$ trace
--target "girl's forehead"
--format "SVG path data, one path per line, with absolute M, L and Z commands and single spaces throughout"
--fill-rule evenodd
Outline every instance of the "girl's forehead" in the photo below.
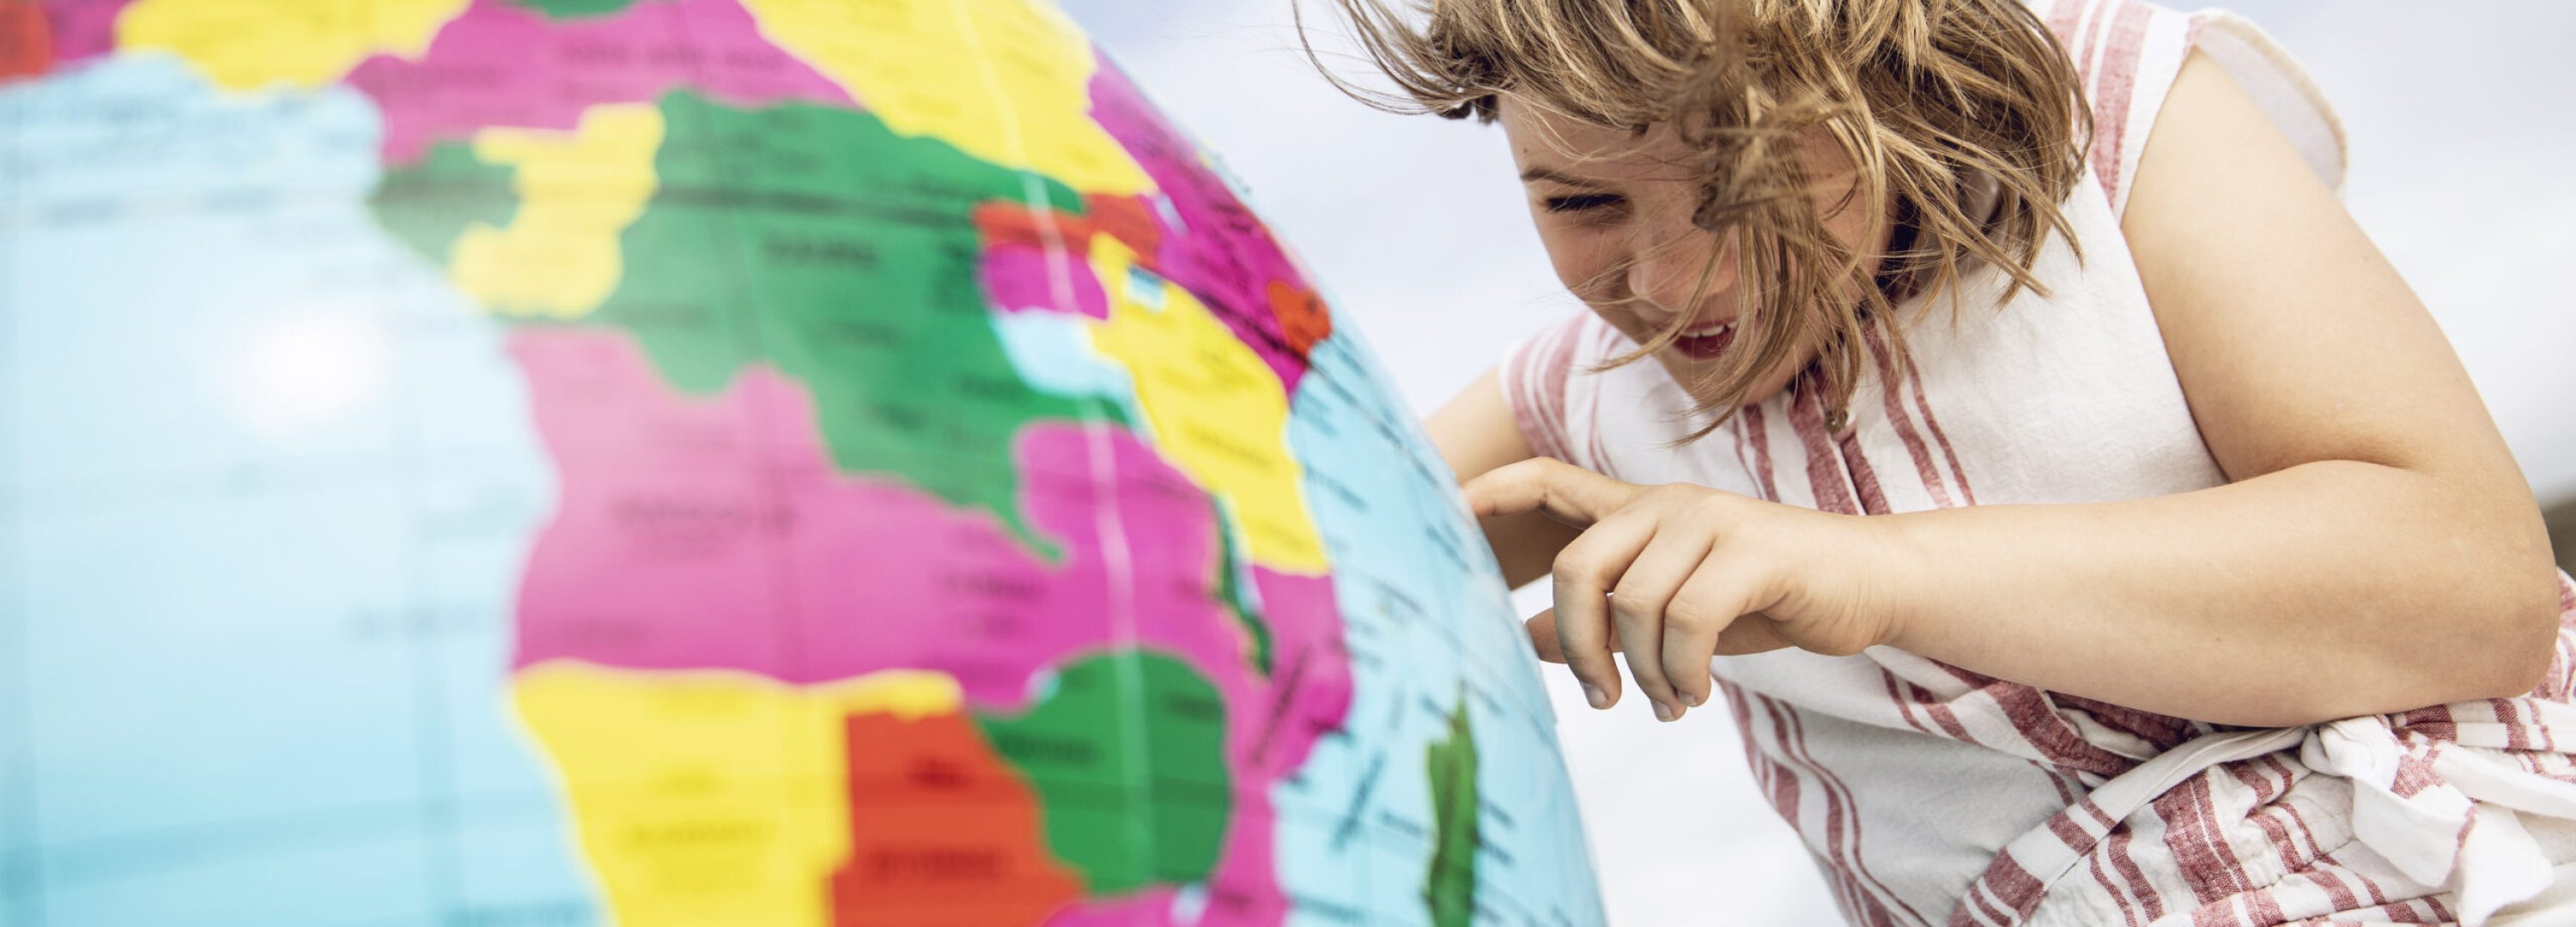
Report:
M 1702 154 L 1666 122 L 1651 123 L 1643 132 L 1591 122 L 1552 111 L 1505 94 L 1498 101 L 1497 117 L 1511 146 L 1516 165 L 1525 177 L 1537 172 L 1552 178 L 1608 184 L 1667 181 L 1704 184 L 1709 166 Z M 1796 136 L 1794 154 L 1814 179 L 1852 174 L 1854 163 L 1826 128 L 1811 125 Z
M 1500 123 L 1511 146 L 1516 165 L 1526 174 L 1541 172 L 1561 178 L 1578 178 L 1606 182 L 1682 179 L 1674 170 L 1690 164 L 1689 147 L 1665 124 L 1653 124 L 1642 134 L 1628 129 L 1601 125 L 1555 113 L 1506 96 L 1497 107 Z

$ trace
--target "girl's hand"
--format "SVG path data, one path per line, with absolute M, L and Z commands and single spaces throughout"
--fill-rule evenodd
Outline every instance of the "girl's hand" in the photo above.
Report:
M 1709 698 L 1711 656 L 1756 653 L 1790 645 L 1836 657 L 1895 640 L 1898 625 L 1889 603 L 1899 543 L 1888 520 L 1821 513 L 1686 484 L 1643 486 L 1618 481 L 1553 459 L 1538 458 L 1493 470 L 1465 484 L 1467 502 L 1480 519 L 1540 511 L 1583 532 L 1554 560 L 1554 607 L 1529 619 L 1526 626 L 1542 659 L 1569 664 L 1596 710 L 1616 704 L 1622 687 L 1611 653 L 1625 650 L 1631 673 L 1661 720 L 1672 721 Z

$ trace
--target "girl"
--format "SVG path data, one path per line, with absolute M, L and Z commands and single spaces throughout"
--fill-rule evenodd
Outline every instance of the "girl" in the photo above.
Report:
M 2556 571 L 2528 488 L 2439 329 L 2335 199 L 2344 159 L 2336 120 L 2287 56 L 2242 19 L 2101 0 L 1437 0 L 1421 22 L 1371 0 L 1336 0 L 1397 90 L 1378 104 L 1500 123 L 1555 270 L 1590 310 L 1527 341 L 1428 422 L 1512 584 L 1552 574 L 1556 606 L 1529 621 L 1540 654 L 1569 665 L 1597 709 L 1640 696 L 1668 721 L 1724 692 L 1769 799 L 1806 840 L 1853 924 L 2274 924 L 2307 919 L 2575 923 L 2576 829 L 2576 618 L 2576 586 Z

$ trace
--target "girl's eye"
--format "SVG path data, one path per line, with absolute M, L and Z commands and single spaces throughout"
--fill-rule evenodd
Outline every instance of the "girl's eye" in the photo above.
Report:
M 1578 213 L 1603 209 L 1619 205 L 1622 201 L 1620 196 L 1608 194 L 1584 194 L 1546 198 L 1544 202 L 1545 211 L 1552 213 Z

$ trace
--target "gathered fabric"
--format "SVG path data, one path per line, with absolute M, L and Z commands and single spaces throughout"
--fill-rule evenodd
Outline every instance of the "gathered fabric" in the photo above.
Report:
M 1841 658 L 1790 650 L 1713 660 L 1759 788 L 1811 849 L 1846 919 L 1858 925 L 2264 925 L 2298 923 L 2576 924 L 2576 879 L 2556 879 L 2576 851 L 2576 583 L 2561 575 L 2561 628 L 2546 682 L 2531 694 L 2283 729 L 2226 728 L 2037 689 L 1884 647 Z M 2226 68 L 2329 187 L 2341 188 L 2345 155 L 2340 123 L 2296 63 L 2253 24 L 2223 11 L 2184 13 L 2126 0 L 2039 0 L 2031 5 L 2072 55 L 2095 117 L 2085 178 L 2063 206 L 2082 251 L 2053 235 L 2033 267 L 2046 292 L 2005 295 L 2005 275 L 1971 266 L 1953 294 L 1903 306 L 1904 339 L 1868 335 L 1864 370 L 1843 421 L 1833 423 L 1812 382 L 1746 408 L 1704 440 L 1673 446 L 1706 422 L 1662 367 L 1647 361 L 1595 372 L 1636 344 L 1586 312 L 1515 345 L 1500 367 L 1503 393 L 1533 451 L 1634 483 L 1685 482 L 1818 510 L 1869 516 L 1968 505 L 2102 502 L 2194 491 L 2226 482 L 2192 418 L 2118 223 L 2156 115 L 2183 61 L 2196 51 Z

